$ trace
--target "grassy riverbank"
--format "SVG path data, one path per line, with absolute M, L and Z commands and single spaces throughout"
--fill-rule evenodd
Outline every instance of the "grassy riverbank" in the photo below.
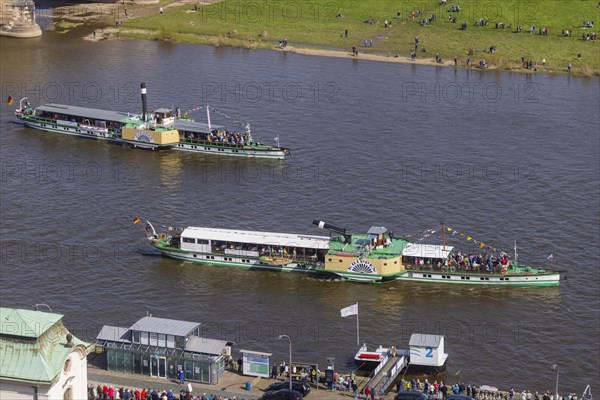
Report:
M 153 6 L 155 13 L 146 12 L 127 20 L 120 30 L 119 36 L 192 43 L 239 46 L 251 48 L 276 48 L 279 40 L 286 39 L 294 48 L 315 46 L 349 53 L 352 46 L 356 46 L 361 54 L 368 53 L 389 57 L 398 54 L 404 62 L 414 49 L 415 37 L 419 37 L 418 59 L 433 59 L 437 53 L 449 64 L 454 65 L 454 56 L 458 59 L 458 66 L 464 66 L 468 57 L 476 64 L 483 60 L 494 69 L 524 70 L 521 57 L 537 62 L 537 70 L 541 72 L 566 72 L 568 63 L 572 64 L 572 72 L 577 75 L 600 76 L 600 40 L 582 41 L 582 34 L 595 33 L 600 22 L 600 8 L 598 0 L 541 0 L 522 2 L 511 0 L 496 0 L 492 2 L 469 0 L 450 0 L 443 6 L 439 0 L 398 1 L 394 0 L 335 0 L 296 1 L 290 0 L 225 0 L 208 5 L 190 3 L 170 6 L 168 0 Z M 436 17 L 433 23 L 424 25 L 421 20 L 432 15 Z M 583 26 L 583 21 L 594 21 L 596 26 L 587 29 Z M 373 39 L 373 47 L 363 47 L 364 39 Z M 460 12 L 449 12 L 450 5 L 460 5 Z M 562 37 L 561 30 L 572 30 L 572 37 Z M 420 9 L 420 18 L 411 19 L 411 12 Z M 539 28 L 548 27 L 548 35 L 539 35 Z M 482 18 L 489 22 L 484 26 L 474 26 Z M 505 22 L 505 29 L 496 29 L 496 22 Z M 497 50 L 493 55 L 488 52 L 493 44 Z M 516 33 L 517 25 L 522 25 L 523 33 Z M 448 16 L 458 18 L 456 23 L 449 22 Z M 531 25 L 535 25 L 535 33 L 528 33 Z M 467 30 L 460 30 L 462 23 L 467 23 Z M 391 27 L 385 27 L 385 19 L 391 22 Z M 468 49 L 473 49 L 473 56 L 468 56 Z M 163 6 L 163 14 L 157 11 Z M 347 28 L 348 38 L 343 34 Z

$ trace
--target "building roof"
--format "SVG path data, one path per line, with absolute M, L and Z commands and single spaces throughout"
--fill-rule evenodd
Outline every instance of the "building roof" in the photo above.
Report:
M 191 331 L 200 326 L 200 323 L 169 319 L 147 316 L 137 321 L 130 329 L 132 330 L 157 333 L 178 336 L 187 336 Z
M 383 227 L 374 226 L 370 228 L 367 233 L 369 234 L 376 235 L 383 234 L 387 232 L 387 228 Z
M 31 310 L 19 309 L 0 307 L 0 335 L 14 336 L 18 337 L 37 338 L 62 319 L 63 315 L 59 314 L 49 313 Z
M 71 115 L 73 116 L 113 122 L 121 122 L 122 120 L 131 118 L 135 115 L 129 113 L 123 112 L 110 111 L 98 109 L 66 105 L 50 103 L 37 107 L 36 110 Z
M 62 323 L 62 315 L 35 311 L 0 308 L 3 333 L 0 337 L 0 379 L 23 382 L 44 383 L 52 383 L 61 372 L 65 362 L 71 352 L 80 350 L 87 354 L 90 344 L 73 337 L 73 347 L 66 347 L 67 341 L 66 337 L 69 332 Z M 26 335 L 21 334 L 15 335 L 11 332 L 14 326 L 13 321 L 6 321 L 5 317 L 13 315 L 14 321 L 21 321 L 17 326 L 25 327 Z M 52 324 L 44 329 L 45 323 Z M 32 329 L 31 323 L 38 325 Z M 21 317 L 19 320 L 15 315 Z
M 425 334 L 415 333 L 412 334 L 409 342 L 409 346 L 433 347 L 436 348 L 439 346 L 440 342 L 444 337 L 441 335 L 437 335 Z
M 123 343 L 131 343 L 131 332 L 129 328 L 119 327 L 114 326 L 104 325 L 97 336 L 96 340 L 103 341 L 107 341 Z
M 409 243 L 404 249 L 402 253 L 403 256 L 425 258 L 429 258 L 446 259 L 453 250 L 453 246 L 445 246 L 445 251 L 443 246 L 439 245 L 425 244 Z
M 280 233 L 238 230 L 192 227 L 188 227 L 181 234 L 182 237 L 210 240 L 215 240 L 239 243 L 246 243 L 263 245 L 286 246 L 298 247 L 316 249 L 329 249 L 330 238 L 324 236 L 304 235 Z
M 240 350 L 239 352 L 243 354 L 255 355 L 262 356 L 268 356 L 268 357 L 272 356 L 272 353 L 263 352 L 247 350 Z
M 221 355 L 228 342 L 224 340 L 212 339 L 207 338 L 203 338 L 196 336 L 192 336 L 186 344 L 185 349 L 186 351 L 205 354 L 210 355 Z
M 176 129 L 181 131 L 199 133 L 209 133 L 213 130 L 220 130 L 224 128 L 223 126 L 211 124 L 210 130 L 208 124 L 200 122 L 181 120 L 175 120 L 172 126 Z

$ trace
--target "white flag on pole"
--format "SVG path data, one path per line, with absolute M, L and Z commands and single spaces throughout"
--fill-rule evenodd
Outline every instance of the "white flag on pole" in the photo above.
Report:
M 341 309 L 341 317 L 346 317 L 354 315 L 358 315 L 358 304 L 354 304 L 345 308 Z
M 551 254 L 548 256 L 548 260 L 553 260 L 553 254 Z

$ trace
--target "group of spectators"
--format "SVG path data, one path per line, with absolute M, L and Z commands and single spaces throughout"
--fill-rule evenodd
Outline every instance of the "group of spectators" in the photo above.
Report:
M 188 391 L 182 390 L 176 394 L 171 390 L 163 390 L 131 388 L 115 388 L 107 384 L 95 386 L 91 383 L 88 388 L 88 400 L 237 400 L 235 396 L 231 397 L 225 397 L 221 395 L 208 394 L 204 393 L 201 395 L 194 395 Z

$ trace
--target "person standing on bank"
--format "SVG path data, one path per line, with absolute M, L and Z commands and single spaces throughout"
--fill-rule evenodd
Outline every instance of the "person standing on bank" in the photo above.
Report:
M 180 369 L 178 373 L 179 381 L 180 384 L 184 384 L 185 377 L 185 373 L 184 373 L 183 369 Z

